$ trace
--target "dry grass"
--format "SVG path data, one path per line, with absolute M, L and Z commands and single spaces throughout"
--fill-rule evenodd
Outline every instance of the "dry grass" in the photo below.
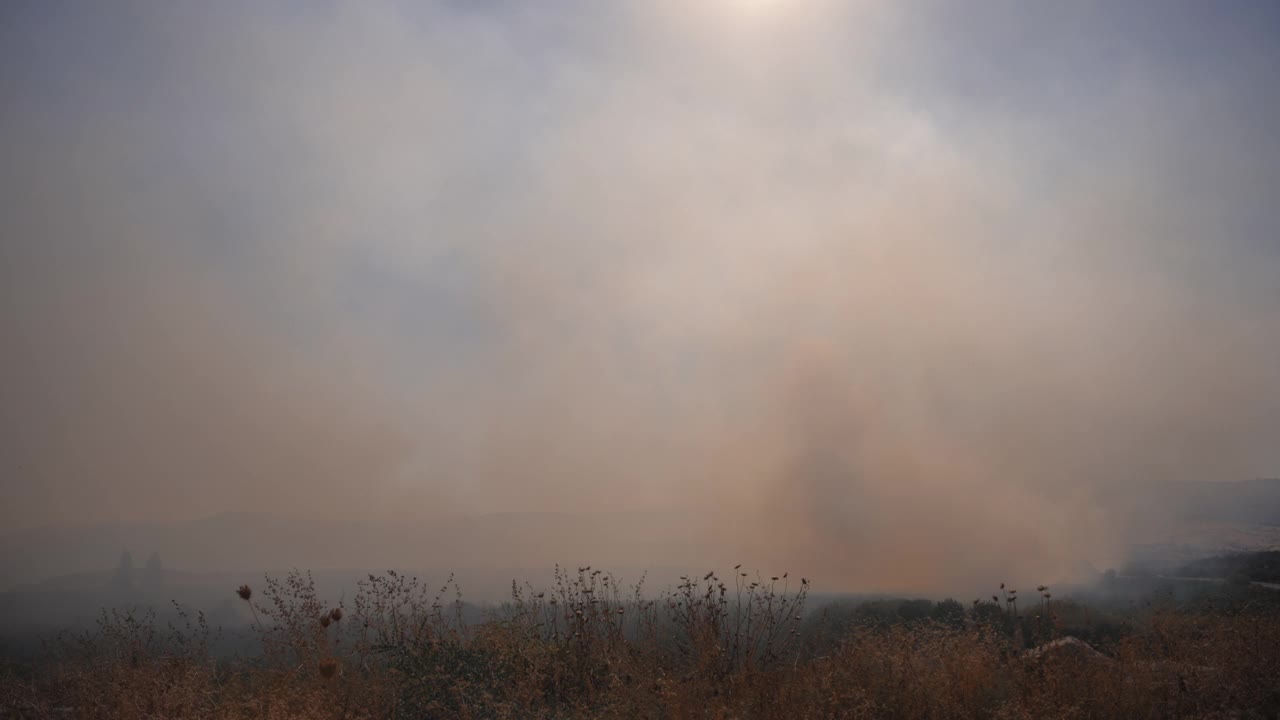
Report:
M 234 591 L 251 604 L 262 652 L 253 658 L 215 662 L 209 651 L 212 632 L 199 616 L 162 627 L 150 616 L 107 612 L 94 633 L 55 646 L 42 667 L 5 669 L 0 717 L 208 718 L 1064 718 L 1275 717 L 1280 710 L 1280 620 L 1270 614 L 1164 613 L 1136 622 L 1131 632 L 1099 651 L 1068 640 L 1032 652 L 1026 649 L 1058 633 L 1046 589 L 1028 618 L 1018 618 L 1010 594 L 948 615 L 948 622 L 827 625 L 803 617 L 808 582 L 746 576 L 737 569 L 727 581 L 713 574 L 685 579 L 673 590 L 652 598 L 591 567 L 559 572 L 550 591 L 513 586 L 511 600 L 482 623 L 464 624 L 457 587 L 427 588 L 415 579 L 391 572 L 362 582 L 350 605 L 323 603 L 305 573 Z

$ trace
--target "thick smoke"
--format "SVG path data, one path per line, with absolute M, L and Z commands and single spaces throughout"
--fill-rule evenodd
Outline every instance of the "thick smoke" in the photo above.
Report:
M 1270 62 L 1232 28 L 1217 39 L 1244 49 L 1189 72 L 1169 64 L 1167 50 L 1098 9 L 952 18 L 944 7 L 714 1 L 685 12 L 686 4 L 445 4 L 418 12 L 376 3 L 301 11 L 245 3 L 17 11 L 4 36 L 2 80 L 12 98 L 0 120 L 2 253 L 4 521 L 10 525 L 189 518 L 227 510 L 393 519 L 494 511 L 689 511 L 707 562 L 750 562 L 818 574 L 829 587 L 947 588 L 1015 577 L 1055 580 L 1119 560 L 1134 517 L 1098 499 L 1104 490 L 1158 481 L 1239 479 L 1276 473 L 1280 415 L 1275 216 L 1261 188 L 1276 187 L 1275 94 L 1256 85 Z M 1084 30 L 1052 46 L 1062 60 L 999 58 L 1060 25 Z

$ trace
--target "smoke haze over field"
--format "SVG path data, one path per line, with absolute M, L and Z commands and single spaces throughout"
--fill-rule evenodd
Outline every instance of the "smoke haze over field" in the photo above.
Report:
M 1280 15 L 1263 3 L 979 3 L 804 0 L 517 3 L 9 3 L 0 13 L 0 454 L 5 526 L 188 520 L 231 510 L 385 522 L 496 512 L 692 512 L 707 560 L 808 568 L 832 587 L 943 588 L 975 578 L 1062 577 L 1121 558 L 1135 519 L 1099 496 L 1151 482 L 1242 479 L 1280 474 L 1280 135 Z

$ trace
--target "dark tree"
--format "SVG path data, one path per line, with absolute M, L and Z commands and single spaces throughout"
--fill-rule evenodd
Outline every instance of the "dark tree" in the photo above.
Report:
M 939 622 L 951 625 L 958 627 L 963 626 L 965 617 L 965 610 L 963 605 L 955 599 L 948 598 L 939 602 L 934 606 L 932 614 L 933 619 Z
M 143 575 L 143 582 L 148 585 L 155 586 L 161 583 L 163 575 L 163 569 L 160 557 L 157 552 L 153 552 L 148 558 Z
M 127 550 L 123 550 L 118 566 L 112 578 L 111 584 L 118 587 L 127 588 L 132 587 L 134 582 L 134 565 L 131 553 Z

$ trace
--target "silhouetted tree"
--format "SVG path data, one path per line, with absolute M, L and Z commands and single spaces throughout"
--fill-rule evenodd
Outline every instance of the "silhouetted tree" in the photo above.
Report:
M 134 566 L 132 557 L 130 552 L 126 549 L 122 553 L 118 566 L 111 580 L 112 585 L 117 587 L 128 588 L 133 586 L 134 580 Z
M 923 599 L 915 599 L 913 600 L 902 600 L 898 607 L 897 613 L 900 619 L 907 622 L 912 622 L 924 619 L 929 617 L 934 609 L 934 605 L 931 601 Z
M 955 599 L 948 598 L 939 602 L 934 606 L 932 614 L 933 619 L 939 622 L 944 623 L 958 627 L 963 626 L 965 617 L 965 610 L 963 605 Z
M 991 602 L 975 600 L 973 605 L 969 612 L 973 620 L 981 624 L 995 626 L 999 626 L 1003 625 L 1006 618 L 1006 613 L 999 603 L 997 599 L 993 598 Z
M 143 575 L 143 583 L 147 585 L 153 586 L 161 584 L 163 576 L 163 570 L 161 560 L 157 552 L 153 552 L 148 558 Z

